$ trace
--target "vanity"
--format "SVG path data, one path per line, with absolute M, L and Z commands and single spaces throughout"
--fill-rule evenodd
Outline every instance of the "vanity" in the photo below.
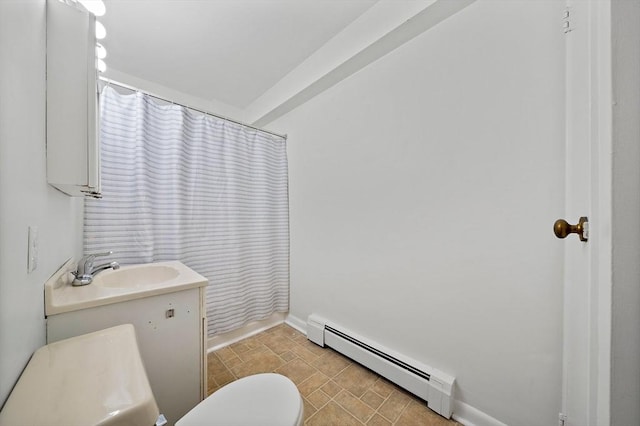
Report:
M 47 343 L 53 342 L 123 324 L 132 324 L 135 329 L 141 354 L 151 387 L 159 408 L 171 425 L 206 397 L 206 321 L 204 304 L 207 279 L 178 261 L 124 266 L 116 270 L 107 270 L 96 275 L 91 284 L 78 287 L 71 285 L 76 264 L 70 260 L 45 283 L 45 304 Z

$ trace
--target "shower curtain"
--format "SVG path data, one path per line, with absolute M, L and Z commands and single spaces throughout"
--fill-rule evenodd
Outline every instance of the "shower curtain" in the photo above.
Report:
M 263 319 L 273 313 L 288 311 L 289 275 L 288 178 L 286 139 L 174 104 L 162 105 L 151 97 L 141 93 L 125 95 L 108 86 L 103 89 L 100 100 L 100 126 L 103 199 L 86 199 L 84 217 L 84 252 L 91 253 L 111 250 L 115 253 L 110 259 L 126 264 L 179 260 L 209 279 L 206 299 L 209 337 L 238 328 L 249 321 Z

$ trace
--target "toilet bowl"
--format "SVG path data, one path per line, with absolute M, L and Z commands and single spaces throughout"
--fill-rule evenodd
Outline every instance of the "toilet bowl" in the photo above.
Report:
M 302 399 L 295 384 L 284 376 L 272 373 L 266 373 L 249 376 L 233 382 L 223 387 L 204 400 L 176 422 L 176 426 L 200 426 L 208 424 L 216 424 L 228 426 L 301 426 L 304 420 Z

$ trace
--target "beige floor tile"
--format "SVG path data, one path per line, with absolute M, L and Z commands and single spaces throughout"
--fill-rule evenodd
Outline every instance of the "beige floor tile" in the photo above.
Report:
M 328 377 L 322 373 L 317 370 L 313 375 L 298 385 L 298 389 L 303 396 L 306 396 L 319 389 L 326 383 L 330 380 Z
M 380 414 L 389 420 L 393 422 L 400 416 L 405 408 L 411 400 L 411 398 L 404 394 L 396 390 L 394 390 L 387 399 L 377 411 Z
M 293 359 L 297 357 L 293 352 L 289 350 L 289 351 L 283 353 L 278 355 L 286 362 L 290 361 Z
M 322 408 L 325 404 L 329 402 L 331 398 L 322 391 L 321 390 L 317 390 L 313 392 L 307 397 L 307 399 L 314 407 L 318 409 Z
M 312 352 L 316 355 L 319 356 L 323 356 L 326 352 L 330 351 L 330 349 L 323 347 L 320 346 L 308 340 L 305 335 L 305 339 L 301 341 L 297 341 L 301 346 Z
M 257 337 L 257 335 L 254 335 L 239 342 L 237 343 L 242 343 L 248 347 L 250 349 L 252 349 L 262 344 Z
M 372 390 L 367 390 L 362 396 L 360 399 L 368 405 L 374 409 L 376 409 L 384 402 L 384 398 L 383 398 Z
M 426 403 L 420 403 L 416 401 L 411 401 L 395 423 L 398 426 L 449 426 L 458 424 L 454 421 L 448 420 L 432 411 L 426 406 Z
M 295 353 L 298 357 L 304 360 L 309 363 L 310 363 L 317 359 L 318 357 L 319 356 L 302 346 L 297 344 L 294 344 L 291 348 L 291 352 Z
M 229 347 L 225 347 L 215 352 L 218 357 L 224 362 L 226 363 L 226 361 L 232 358 L 236 358 L 238 357 L 236 353 Z
M 225 368 L 226 369 L 218 371 L 212 373 L 209 378 L 214 380 L 214 382 L 219 388 L 237 379 L 229 370 Z
M 266 330 L 265 329 L 265 333 L 271 333 L 269 334 L 277 333 L 281 332 L 283 329 L 287 329 L 288 327 L 286 324 L 282 323 L 270 328 Z
M 330 381 L 323 385 L 321 389 L 330 396 L 333 397 L 339 393 L 342 389 L 338 384 L 333 381 Z
M 334 400 L 351 414 L 359 420 L 365 424 L 374 413 L 374 409 L 373 409 L 347 391 L 345 389 L 336 396 L 335 396 Z
M 279 334 L 271 334 L 266 337 L 262 342 L 263 346 L 264 345 L 272 351 L 277 354 L 282 354 L 286 352 L 291 351 L 294 345 L 292 341 L 283 336 Z
M 270 333 L 284 337 L 288 339 L 294 339 L 298 337 L 301 333 L 289 326 L 285 324 L 281 324 L 268 330 Z
M 302 339 L 306 339 L 306 335 L 296 329 L 285 324 L 285 327 L 284 327 L 288 334 L 286 335 L 290 338 L 295 341 L 301 341 Z
M 266 330 L 262 332 L 253 336 L 253 339 L 258 342 L 261 343 L 262 343 L 273 335 L 268 331 L 270 330 Z
M 290 379 L 296 384 L 302 383 L 303 381 L 307 379 L 317 371 L 314 368 L 299 358 L 296 358 L 276 369 L 275 372 L 279 373 L 286 376 Z
M 295 329 L 296 333 L 292 333 L 291 337 L 290 335 L 291 340 L 295 341 L 296 343 L 300 343 L 306 341 L 308 341 L 307 336 L 303 333 L 300 332 L 296 330 Z
M 379 377 L 372 388 L 372 390 L 384 398 L 386 398 L 392 393 L 395 388 L 395 386 L 383 378 Z
M 272 372 L 285 364 L 282 359 L 272 352 L 266 351 L 249 358 L 248 361 L 237 365 L 231 368 L 232 373 L 238 378 L 240 378 L 255 374 Z
M 344 357 L 338 354 L 337 355 L 334 351 L 330 351 L 325 354 L 312 362 L 312 365 L 319 370 L 329 377 L 334 377 L 350 365 L 350 362 Z
M 378 376 L 365 368 L 354 363 L 350 365 L 333 379 L 340 386 L 349 391 L 354 395 L 359 398 L 370 388 L 376 383 Z
M 336 403 L 331 401 L 319 410 L 305 422 L 305 425 L 312 426 L 359 426 L 363 424 Z
M 230 345 L 230 348 L 238 355 L 248 351 L 248 350 L 252 349 L 250 345 L 249 345 L 244 341 L 243 341 Z
M 305 422 L 318 410 L 305 398 L 303 398 L 304 412 L 304 418 Z
M 224 360 L 223 361 L 226 367 L 230 369 L 244 362 L 243 360 L 236 356 L 235 357 Z
M 258 346 L 250 349 L 249 349 L 244 352 L 238 354 L 238 357 L 244 362 L 252 361 L 256 356 L 260 356 L 262 354 L 270 352 L 268 348 L 262 344 Z
M 207 359 L 207 369 L 210 370 L 219 370 L 225 368 L 226 368 L 224 364 L 220 358 L 215 354 L 217 353 L 209 353 Z
M 367 426 L 390 426 L 393 424 L 392 423 L 383 417 L 376 413 L 371 418 L 367 423 Z

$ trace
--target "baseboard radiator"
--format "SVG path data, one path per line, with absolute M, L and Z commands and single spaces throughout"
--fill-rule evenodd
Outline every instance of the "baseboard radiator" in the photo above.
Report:
M 435 369 L 403 356 L 376 343 L 367 340 L 338 325 L 331 323 L 319 316 L 313 314 L 308 317 L 307 324 L 307 339 L 323 347 L 327 346 L 350 358 L 426 401 L 429 408 L 447 419 L 452 416 L 454 378 Z

